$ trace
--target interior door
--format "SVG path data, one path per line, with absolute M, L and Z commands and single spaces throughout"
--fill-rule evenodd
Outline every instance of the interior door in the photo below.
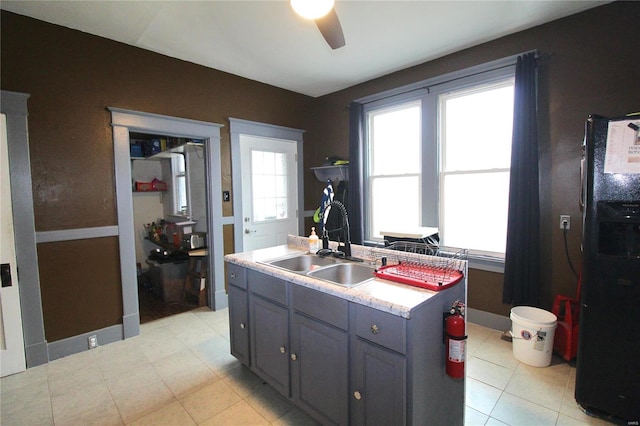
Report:
M 297 183 L 298 179 L 296 163 L 297 145 L 296 141 L 267 138 L 240 134 L 240 148 L 242 179 L 243 246 L 246 251 L 286 244 L 288 234 L 298 235 L 297 204 Z
M 26 368 L 22 321 L 18 288 L 18 281 L 15 250 L 15 242 L 12 213 L 10 181 L 6 124 L 6 116 L 2 114 L 0 120 L 0 267 L 1 277 L 0 300 L 0 376 L 2 377 L 22 371 Z

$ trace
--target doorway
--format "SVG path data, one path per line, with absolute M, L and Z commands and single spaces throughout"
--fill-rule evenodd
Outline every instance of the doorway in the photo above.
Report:
M 204 277 L 203 289 L 197 292 L 188 285 L 188 271 L 194 250 L 185 244 L 185 238 L 196 233 L 206 241 L 207 230 L 207 216 L 206 189 L 208 184 L 205 178 L 205 148 L 202 140 L 185 137 L 176 137 L 159 134 L 130 132 L 133 213 L 134 221 L 139 310 L 141 324 L 194 309 L 204 304 L 209 287 L 206 273 L 199 274 Z M 204 256 L 193 257 L 194 262 L 203 262 Z
M 303 158 L 303 130 L 289 128 L 262 123 L 230 118 L 230 125 L 234 190 L 234 243 L 236 252 L 246 251 L 286 244 L 288 234 L 299 235 L 304 228 L 303 207 L 303 174 L 302 161 L 297 160 Z
M 112 117 L 118 214 L 118 232 L 120 251 L 123 304 L 123 333 L 125 338 L 138 335 L 140 322 L 135 249 L 135 236 L 136 230 L 134 226 L 130 145 L 130 133 L 158 134 L 202 140 L 204 145 L 206 183 L 205 188 L 207 215 L 207 262 L 209 289 L 207 296 L 207 304 L 213 311 L 227 307 L 227 298 L 224 286 L 222 224 L 220 158 L 220 129 L 222 125 L 217 124 L 109 107 Z

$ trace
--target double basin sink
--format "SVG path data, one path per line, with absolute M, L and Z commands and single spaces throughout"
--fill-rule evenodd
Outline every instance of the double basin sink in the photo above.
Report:
M 308 253 L 295 256 L 263 262 L 282 269 L 316 278 L 346 287 L 354 287 L 374 278 L 374 268 L 366 264 L 330 257 L 323 257 Z

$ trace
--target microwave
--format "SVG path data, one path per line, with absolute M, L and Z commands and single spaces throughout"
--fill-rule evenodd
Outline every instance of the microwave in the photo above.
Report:
M 206 232 L 194 232 L 192 233 L 184 234 L 182 248 L 185 250 L 192 250 L 206 247 Z

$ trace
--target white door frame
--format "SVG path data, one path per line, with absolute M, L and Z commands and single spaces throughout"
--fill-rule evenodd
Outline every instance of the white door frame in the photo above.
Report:
M 242 192 L 243 240 L 244 250 L 254 250 L 287 243 L 287 237 L 291 234 L 298 235 L 298 194 L 297 145 L 297 141 L 258 137 L 252 135 L 240 134 L 241 161 L 243 177 L 241 184 Z M 253 152 L 266 152 L 285 156 L 286 190 L 286 217 L 256 220 L 254 202 L 258 194 L 254 193 L 255 184 L 259 184 L 255 179 L 253 173 L 256 165 L 253 160 Z M 276 190 L 273 186 L 270 190 Z
M 244 248 L 243 237 L 242 186 L 242 176 L 240 150 L 240 135 L 242 134 L 275 139 L 295 141 L 297 145 L 298 199 L 298 235 L 302 235 L 304 227 L 303 167 L 303 138 L 304 130 L 296 129 L 269 124 L 233 118 L 229 118 L 230 126 L 231 157 L 232 163 L 233 201 L 234 223 L 234 252 L 242 252 Z

